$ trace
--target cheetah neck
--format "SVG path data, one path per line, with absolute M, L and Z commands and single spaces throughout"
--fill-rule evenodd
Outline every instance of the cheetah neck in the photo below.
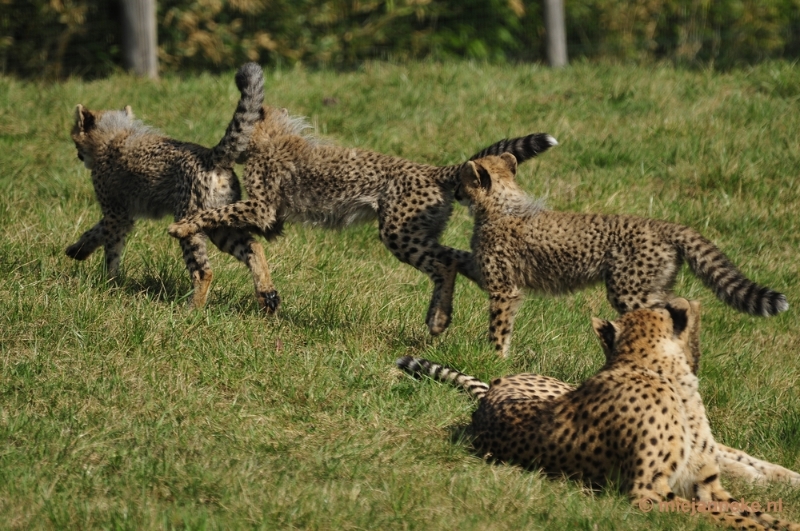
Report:
M 485 201 L 476 201 L 472 203 L 470 209 L 476 221 L 482 221 L 499 216 L 504 217 L 511 217 L 525 219 L 529 219 L 539 215 L 546 211 L 544 200 L 537 198 L 533 198 L 523 193 L 502 193 L 495 196 L 491 196 Z

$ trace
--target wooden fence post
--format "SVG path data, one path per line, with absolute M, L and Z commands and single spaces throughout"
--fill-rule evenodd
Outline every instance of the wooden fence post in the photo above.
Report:
M 158 78 L 156 17 L 156 0 L 122 0 L 122 23 L 123 29 L 122 33 L 123 55 L 126 68 L 141 76 L 146 76 L 153 79 Z
M 546 36 L 546 50 L 548 62 L 552 67 L 559 68 L 567 65 L 567 51 L 565 21 L 563 0 L 544 0 L 544 16 Z

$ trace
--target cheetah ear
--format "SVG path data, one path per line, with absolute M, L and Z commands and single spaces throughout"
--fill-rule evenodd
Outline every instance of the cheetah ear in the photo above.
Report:
M 475 163 L 469 160 L 463 167 L 461 171 L 461 179 L 463 184 L 465 188 L 471 189 L 479 186 L 480 180 L 477 171 Z
M 75 124 L 74 129 L 78 132 L 87 132 L 93 128 L 95 124 L 95 119 L 93 114 L 87 109 L 80 104 L 78 104 L 75 109 Z
M 134 114 L 133 113 L 132 108 L 130 105 L 126 105 L 124 108 L 125 113 L 128 118 L 134 118 Z
M 489 191 L 491 188 L 491 184 L 492 182 L 491 177 L 488 171 L 482 167 L 478 167 L 478 172 L 480 179 L 480 185 L 485 191 Z
M 505 152 L 500 155 L 500 157 L 505 164 L 508 169 L 512 174 L 512 175 L 516 175 L 518 163 L 516 158 L 512 153 Z
M 618 332 L 617 326 L 613 322 L 593 317 L 592 322 L 593 328 L 600 341 L 602 347 L 608 361 L 613 353 L 615 346 L 615 342 Z
M 671 303 L 666 305 L 667 312 L 669 312 L 673 322 L 673 335 L 677 337 L 681 335 L 686 329 L 689 322 L 689 316 L 686 308 L 676 307 Z
M 462 169 L 461 173 L 462 183 L 466 189 L 470 190 L 472 189 L 481 188 L 487 191 L 491 188 L 491 178 L 488 172 L 482 167 L 472 161 L 468 161 L 466 165 Z

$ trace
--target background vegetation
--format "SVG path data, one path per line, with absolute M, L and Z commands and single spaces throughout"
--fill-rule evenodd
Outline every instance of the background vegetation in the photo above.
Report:
M 496 359 L 487 343 L 487 296 L 460 278 L 452 327 L 439 338 L 429 338 L 423 321 L 431 285 L 421 273 L 396 261 L 378 241 L 375 223 L 336 232 L 289 225 L 284 237 L 265 247 L 285 305 L 273 319 L 258 314 L 246 268 L 214 251 L 215 280 L 206 310 L 191 313 L 184 308 L 191 286 L 176 242 L 165 233 L 169 220 L 140 222 L 130 238 L 118 284 L 103 279 L 101 252 L 82 263 L 69 260 L 63 250 L 100 216 L 90 181 L 68 137 L 73 107 L 118 108 L 130 103 L 139 117 L 174 137 L 212 146 L 222 135 L 238 98 L 231 70 L 221 75 L 167 76 L 155 83 L 117 74 L 102 81 L 42 84 L 0 76 L 0 393 L 0 529 L 497 529 L 710 529 L 696 516 L 643 514 L 615 491 L 590 493 L 577 484 L 479 460 L 457 436 L 474 406 L 464 395 L 436 382 L 411 380 L 393 371 L 393 360 L 405 354 L 427 356 L 484 378 L 531 370 L 577 383 L 601 366 L 602 353 L 590 329 L 590 316 L 614 317 L 600 287 L 555 299 L 530 296 L 521 310 L 509 360 Z M 724 306 L 686 270 L 675 291 L 704 302 L 701 389 L 718 440 L 800 470 L 799 258 L 800 75 L 794 66 L 777 61 L 726 73 L 583 63 L 558 71 L 537 67 L 458 63 L 371 64 L 347 73 L 278 68 L 267 72 L 267 101 L 309 116 L 325 139 L 438 164 L 455 163 L 502 137 L 547 130 L 562 144 L 520 170 L 524 188 L 559 209 L 647 215 L 693 225 L 718 244 L 753 279 L 787 293 L 791 311 L 771 319 L 750 318 Z M 726 482 L 748 500 L 783 500 L 784 516 L 800 521 L 800 491 L 782 486 L 757 487 Z M 472 225 L 464 208 L 457 206 L 444 241 L 467 248 Z
M 224 71 L 250 59 L 271 65 L 296 64 L 350 67 L 372 58 L 399 60 L 427 57 L 440 58 L 459 57 L 495 61 L 540 61 L 544 59 L 542 10 L 540 0 L 162 0 L 158 2 L 159 52 L 160 67 L 165 71 L 185 69 Z M 570 0 L 565 2 L 569 57 L 573 58 L 600 58 L 640 62 L 665 61 L 692 66 L 707 65 L 724 68 L 775 58 L 800 58 L 800 0 Z M 25 76 L 107 75 L 121 63 L 118 3 L 101 0 L 0 0 L 0 69 Z

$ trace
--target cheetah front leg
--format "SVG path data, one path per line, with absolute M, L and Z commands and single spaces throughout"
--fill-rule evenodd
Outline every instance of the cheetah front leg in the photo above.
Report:
M 90 229 L 82 234 L 77 242 L 67 247 L 66 252 L 67 256 L 80 261 L 86 260 L 94 251 L 104 243 L 103 232 L 103 221 L 101 220 Z
M 274 206 L 257 199 L 249 199 L 244 201 L 233 203 L 214 209 L 202 210 L 192 215 L 171 224 L 168 230 L 170 235 L 176 238 L 185 238 L 201 232 L 206 232 L 224 227 L 248 230 L 257 230 L 263 234 L 268 234 L 276 220 L 276 211 Z
M 670 472 L 668 467 L 646 468 L 647 459 L 639 459 L 643 464 L 632 467 L 630 496 L 635 506 L 646 512 L 654 510 L 661 512 L 688 512 L 697 504 L 697 499 L 691 501 L 676 494 L 669 485 L 667 478 Z M 704 511 L 701 513 L 707 518 L 718 523 L 734 529 L 759 531 L 769 529 L 758 521 L 743 514 L 733 514 L 719 510 Z M 713 501 L 704 498 L 703 502 Z
M 435 336 L 440 334 L 450 325 L 455 282 L 458 271 L 458 262 L 456 258 L 456 250 L 442 245 L 437 241 L 449 214 L 447 205 L 439 204 L 424 205 L 412 212 L 404 211 L 394 206 L 401 203 L 400 198 L 388 198 L 378 209 L 380 239 L 393 255 L 402 262 L 408 264 L 429 276 L 434 285 L 433 291 L 426 317 L 426 323 L 431 334 Z
M 75 260 L 85 260 L 100 246 L 104 246 L 105 262 L 105 271 L 109 278 L 113 278 L 118 275 L 120 259 L 127 235 L 133 227 L 134 222 L 131 218 L 109 215 L 104 215 L 98 223 L 82 235 L 77 242 L 66 249 L 66 254 Z
M 125 244 L 127 234 L 132 230 L 134 223 L 133 219 L 122 217 L 107 215 L 101 219 L 103 231 L 102 235 L 104 248 L 106 271 L 108 276 L 111 278 L 118 276 L 121 254 Z
M 788 529 L 794 531 L 800 531 L 800 526 L 794 523 L 781 520 L 759 510 L 754 510 L 749 506 L 739 506 L 739 500 L 735 499 L 723 486 L 721 482 L 721 469 L 719 465 L 719 453 L 712 444 L 707 452 L 694 455 L 698 460 L 696 469 L 690 473 L 694 479 L 692 484 L 683 486 L 687 497 L 692 496 L 694 501 L 703 502 L 712 508 L 718 509 L 720 514 L 729 513 L 728 518 L 746 518 L 754 521 L 768 529 Z M 708 502 L 717 502 L 716 504 Z
M 721 484 L 717 474 L 714 481 L 704 481 L 702 485 L 696 485 L 695 490 L 704 494 L 698 495 L 698 499 L 704 501 L 712 501 L 720 503 L 734 514 L 740 517 L 751 519 L 768 529 L 782 529 L 790 531 L 800 531 L 800 525 L 790 521 L 780 519 L 760 510 L 755 510 L 752 503 L 740 506 L 740 501 L 733 497 Z
M 481 289 L 485 289 L 485 283 L 479 265 L 475 259 L 473 253 L 468 251 L 457 249 L 448 248 L 453 259 L 456 263 L 458 273 L 466 277 L 477 284 Z
M 434 285 L 434 289 L 426 316 L 426 323 L 432 335 L 440 335 L 450 323 L 452 311 L 452 304 L 457 267 L 456 262 L 448 258 L 447 248 L 441 245 L 434 239 L 429 238 L 421 240 L 418 236 L 412 237 L 402 232 L 389 232 L 382 223 L 380 234 L 381 240 L 394 256 L 401 261 L 410 265 L 429 276 Z
M 719 451 L 718 460 L 721 471 L 727 476 L 740 478 L 750 482 L 762 484 L 773 482 L 785 482 L 795 485 L 800 485 L 800 473 L 791 470 L 776 464 L 755 458 L 743 451 L 717 443 Z
M 255 288 L 256 298 L 261 308 L 270 314 L 276 313 L 280 303 L 280 298 L 271 278 L 268 265 L 262 245 L 247 233 L 238 230 L 222 229 L 215 229 L 208 232 L 213 243 L 222 251 L 231 255 L 247 265 L 251 272 Z
M 433 256 L 438 258 L 430 269 L 426 269 L 424 265 L 415 267 L 428 274 L 434 283 L 434 290 L 427 315 L 426 320 L 432 335 L 437 335 L 445 330 L 450 324 L 456 276 L 459 272 L 483 288 L 483 279 L 480 273 L 480 268 L 474 260 L 472 253 L 439 244 L 436 239 L 428 240 L 428 248 Z

